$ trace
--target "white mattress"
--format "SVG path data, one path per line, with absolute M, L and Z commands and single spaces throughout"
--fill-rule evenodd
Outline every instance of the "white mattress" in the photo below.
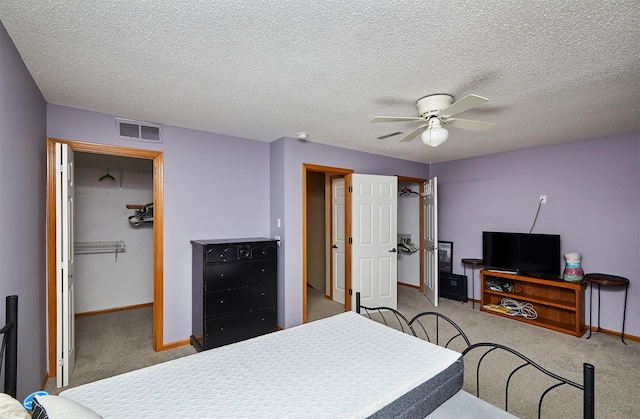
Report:
M 413 389 L 455 365 L 462 371 L 462 359 L 459 353 L 431 344 L 350 312 L 328 318 L 120 375 L 64 391 L 60 395 L 83 404 L 106 418 L 152 417 L 157 418 L 294 417 L 298 418 L 327 417 L 368 417 Z M 458 391 L 460 384 L 445 399 Z

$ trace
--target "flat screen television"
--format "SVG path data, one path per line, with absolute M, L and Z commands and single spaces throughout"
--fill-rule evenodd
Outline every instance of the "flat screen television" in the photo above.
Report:
M 483 259 L 486 268 L 548 279 L 560 279 L 561 260 L 560 241 L 560 235 L 550 234 L 535 234 L 500 232 L 491 232 L 483 231 Z

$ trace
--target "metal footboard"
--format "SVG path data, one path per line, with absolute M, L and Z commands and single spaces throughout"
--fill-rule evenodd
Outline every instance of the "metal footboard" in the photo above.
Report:
M 452 349 L 450 346 L 456 339 L 464 341 L 462 344 L 464 348 L 470 347 L 470 342 L 466 335 L 456 323 L 446 316 L 437 312 L 424 312 L 416 315 L 409 321 L 409 325 L 413 328 L 417 337 L 422 338 L 437 345 L 440 345 L 440 338 L 441 334 L 444 335 L 444 339 L 447 339 L 445 344 L 440 346 Z M 446 334 L 442 333 L 441 321 L 443 321 L 451 326 L 454 332 Z M 429 327 L 427 321 L 432 318 L 435 322 L 435 326 Z M 430 335 L 428 330 L 432 330 L 432 334 Z M 434 336 L 434 340 L 432 342 L 432 335 Z
M 580 384 L 567 379 L 551 372 L 545 369 L 520 353 L 508 347 L 499 344 L 491 343 L 477 343 L 470 346 L 463 351 L 463 356 L 476 349 L 481 348 L 486 349 L 477 362 L 476 373 L 476 396 L 479 397 L 480 391 L 480 367 L 486 356 L 490 353 L 497 350 L 504 350 L 520 358 L 524 362 L 512 370 L 508 376 L 505 386 L 505 405 L 504 410 L 508 412 L 509 390 L 509 386 L 514 375 L 525 367 L 530 366 L 558 381 L 544 390 L 539 398 L 538 407 L 538 418 L 541 417 L 542 404 L 545 396 L 552 390 L 563 385 L 568 385 L 574 387 L 583 392 L 583 417 L 586 419 L 593 419 L 595 406 L 594 397 L 594 366 L 587 363 L 583 363 L 583 380 L 584 384 Z
M 17 383 L 17 327 L 18 305 L 18 295 L 6 296 L 6 311 L 5 324 L 0 330 L 0 334 L 3 334 L 0 350 L 0 374 L 2 370 L 3 365 L 5 379 L 3 392 L 15 398 L 17 393 L 16 389 Z

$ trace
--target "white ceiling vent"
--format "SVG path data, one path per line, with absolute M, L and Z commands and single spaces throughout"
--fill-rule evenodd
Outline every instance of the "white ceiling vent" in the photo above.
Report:
M 117 137 L 121 139 L 143 141 L 162 143 L 161 129 L 161 125 L 131 120 L 116 118 Z

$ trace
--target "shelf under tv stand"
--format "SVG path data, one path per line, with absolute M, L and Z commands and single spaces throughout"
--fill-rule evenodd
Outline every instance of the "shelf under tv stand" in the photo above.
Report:
M 481 311 L 580 337 L 586 332 L 584 300 L 586 285 L 584 281 L 576 283 L 559 280 L 542 279 L 509 273 L 482 270 L 480 273 L 481 277 Z M 537 319 L 528 319 L 524 317 L 510 315 L 490 308 L 491 304 L 499 305 L 502 298 L 509 298 L 521 302 L 527 302 L 532 304 L 538 315 Z M 492 278 L 508 280 L 513 286 L 510 292 L 503 292 L 489 289 L 485 283 Z

